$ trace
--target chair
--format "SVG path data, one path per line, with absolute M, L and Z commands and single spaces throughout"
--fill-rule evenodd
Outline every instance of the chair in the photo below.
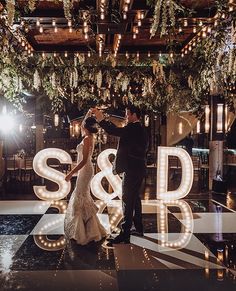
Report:
M 18 175 L 19 169 L 17 166 L 16 161 L 14 156 L 12 157 L 7 157 L 6 160 L 6 170 L 7 180 L 12 178 L 16 179 Z
M 24 168 L 20 170 L 22 171 L 21 175 L 23 179 L 21 180 L 26 181 L 28 181 L 26 180 L 31 181 L 32 179 L 32 177 L 33 175 L 35 179 L 35 174 L 33 168 L 33 158 L 31 157 L 26 157 L 24 163 Z

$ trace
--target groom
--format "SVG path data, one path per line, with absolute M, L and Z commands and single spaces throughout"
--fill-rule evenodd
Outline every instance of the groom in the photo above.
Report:
M 112 246 L 113 244 L 126 243 L 130 243 L 130 238 L 132 223 L 134 223 L 135 229 L 134 234 L 141 236 L 143 236 L 142 211 L 140 193 L 143 180 L 145 175 L 146 163 L 146 155 L 148 144 L 147 136 L 143 127 L 140 122 L 141 112 L 139 108 L 129 104 L 126 109 L 126 113 L 127 125 L 124 127 L 118 127 L 112 123 L 104 120 L 104 117 L 102 112 L 96 108 L 93 111 L 99 124 L 108 134 L 120 137 L 116 157 L 115 159 L 113 173 L 115 174 L 119 174 L 123 173 L 122 188 L 122 194 L 123 220 L 121 231 L 119 235 L 113 239 L 110 240 L 107 245 Z

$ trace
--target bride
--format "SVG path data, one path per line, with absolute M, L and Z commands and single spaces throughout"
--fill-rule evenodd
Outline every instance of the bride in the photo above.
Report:
M 93 164 L 91 160 L 94 148 L 94 139 L 93 134 L 97 132 L 96 121 L 93 117 L 87 117 L 91 114 L 89 110 L 82 124 L 82 129 L 83 139 L 76 149 L 78 153 L 77 165 L 69 172 L 65 178 L 68 182 L 72 177 L 74 173 L 78 172 L 75 188 L 70 199 L 65 217 L 64 228 L 66 237 L 69 239 L 74 239 L 78 244 L 85 245 L 92 241 L 98 241 L 106 236 L 106 231 L 99 221 L 97 214 L 97 208 L 90 194 L 90 182 L 94 174 Z

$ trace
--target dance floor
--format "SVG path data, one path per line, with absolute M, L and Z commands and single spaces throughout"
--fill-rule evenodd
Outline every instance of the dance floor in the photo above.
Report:
M 64 213 L 68 201 L 52 202 L 46 202 L 38 200 L 30 192 L 26 195 L 20 192 L 24 190 L 20 188 L 9 196 L 5 193 L 1 196 L 0 205 L 0 290 L 108 290 L 199 290 L 222 290 L 227 291 L 236 290 L 236 214 L 233 195 L 227 198 L 218 195 L 212 196 L 207 193 L 203 195 L 199 195 L 200 199 L 196 199 L 197 195 L 189 196 L 184 200 L 190 208 L 193 231 L 186 236 L 187 242 L 178 238 L 182 233 L 186 223 L 178 207 L 172 206 L 168 208 L 165 238 L 170 242 L 179 240 L 181 244 L 163 245 L 163 240 L 160 221 L 160 203 L 156 200 L 143 200 L 143 217 L 145 233 L 144 237 L 131 236 L 131 244 L 115 245 L 114 249 L 104 248 L 103 242 L 93 243 L 86 246 L 78 246 L 72 240 L 69 244 L 65 242 L 63 229 Z M 116 201 L 113 205 L 108 206 L 98 216 L 108 230 L 111 219 L 115 217 L 120 202 Z

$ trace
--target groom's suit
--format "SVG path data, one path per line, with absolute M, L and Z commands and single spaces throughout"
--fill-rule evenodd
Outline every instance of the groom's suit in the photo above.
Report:
M 137 231 L 143 232 L 141 203 L 140 194 L 143 179 L 145 175 L 146 163 L 146 155 L 148 142 L 145 130 L 140 122 L 129 123 L 124 127 L 116 127 L 113 123 L 103 120 L 98 123 L 108 134 L 114 135 L 120 137 L 113 169 L 115 173 L 124 173 L 122 184 L 122 197 L 124 220 L 122 226 L 124 237 L 129 239 L 131 226 L 133 221 Z

